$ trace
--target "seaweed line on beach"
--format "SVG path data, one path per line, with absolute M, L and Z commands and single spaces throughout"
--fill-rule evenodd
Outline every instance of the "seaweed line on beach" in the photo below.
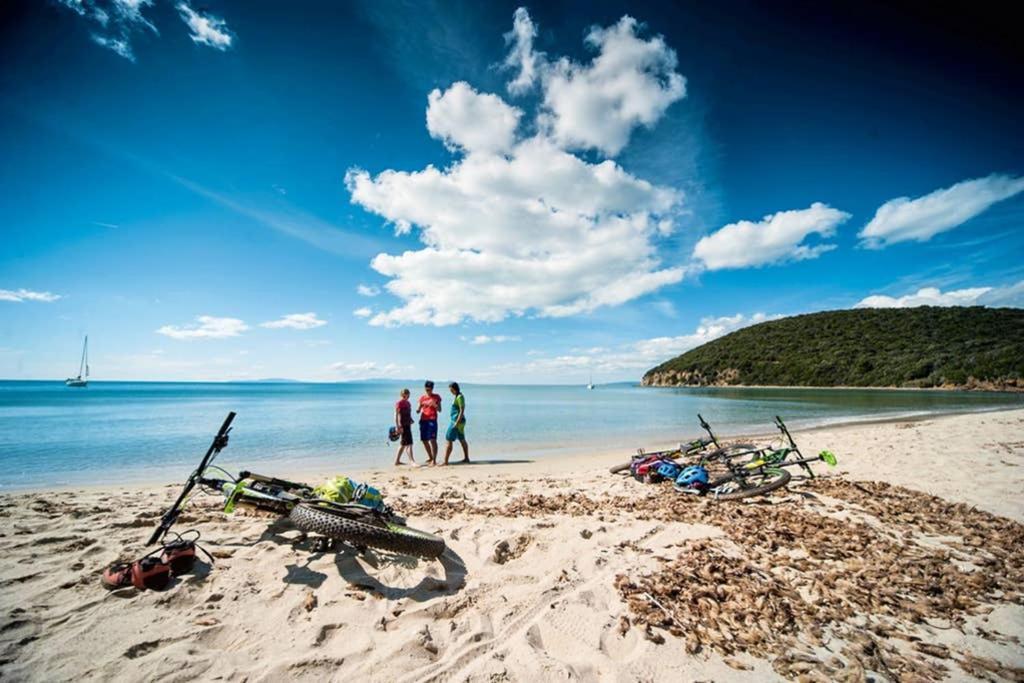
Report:
M 522 495 L 503 505 L 476 506 L 461 498 L 440 498 L 403 505 L 411 514 L 449 518 L 458 515 L 497 517 L 592 516 L 603 520 L 621 517 L 712 525 L 723 530 L 725 538 L 686 541 L 675 559 L 663 559 L 659 570 L 634 578 L 620 573 L 615 585 L 629 606 L 633 624 L 658 643 L 661 629 L 683 639 L 690 654 L 707 648 L 727 657 L 726 663 L 741 669 L 746 666 L 732 656 L 742 653 L 770 659 L 777 674 L 799 680 L 864 681 L 870 671 L 895 680 L 932 680 L 950 675 L 950 663 L 981 679 L 1024 681 L 1024 670 L 937 643 L 925 636 L 924 627 L 965 632 L 968 617 L 987 614 L 998 603 L 1024 604 L 1024 525 L 971 507 L 886 483 L 853 481 L 832 477 L 809 481 L 786 496 L 763 499 L 740 505 L 669 494 L 657 487 L 636 496 L 611 496 L 598 501 L 578 492 Z M 1003 642 L 1016 638 L 975 628 L 982 638 Z

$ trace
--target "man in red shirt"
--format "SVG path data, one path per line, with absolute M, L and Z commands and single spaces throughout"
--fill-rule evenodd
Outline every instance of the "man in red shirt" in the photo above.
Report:
M 425 393 L 420 397 L 416 412 L 420 415 L 419 426 L 421 440 L 427 453 L 427 462 L 431 465 L 435 465 L 438 451 L 437 436 L 437 422 L 438 414 L 441 408 L 441 397 L 433 391 L 434 383 L 428 380 L 424 383 Z

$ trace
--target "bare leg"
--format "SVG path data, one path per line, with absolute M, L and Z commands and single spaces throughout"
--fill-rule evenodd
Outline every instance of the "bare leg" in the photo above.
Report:
M 438 444 L 436 438 L 430 441 L 431 457 L 432 464 L 436 464 L 438 452 Z
M 443 465 L 448 465 L 449 459 L 454 445 L 452 441 L 446 441 L 446 448 Z
M 461 439 L 460 442 L 464 455 L 463 462 L 470 463 L 469 454 L 469 450 L 467 441 L 465 439 Z
M 413 451 L 413 444 L 409 444 L 407 447 L 409 460 L 413 466 L 416 466 L 417 464 L 414 458 Z
M 401 457 L 405 446 L 400 445 L 397 451 L 396 455 L 396 459 L 394 465 L 397 466 L 401 465 Z

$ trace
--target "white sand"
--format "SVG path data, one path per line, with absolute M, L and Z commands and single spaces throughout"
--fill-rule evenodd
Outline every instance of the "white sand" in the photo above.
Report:
M 493 513 L 467 512 L 444 519 L 410 515 L 410 525 L 443 534 L 450 550 L 439 562 L 425 562 L 373 553 L 312 553 L 309 541 L 286 521 L 273 524 L 263 517 L 223 515 L 214 498 L 200 499 L 179 527 L 201 529 L 204 544 L 220 558 L 162 592 L 104 591 L 97 574 L 115 559 L 139 555 L 158 515 L 177 493 L 176 487 L 83 492 L 50 505 L 43 493 L 0 495 L 0 548 L 0 679 L 49 681 L 88 678 L 123 680 L 355 680 L 590 681 L 772 680 L 780 677 L 770 660 L 739 652 L 730 661 L 710 648 L 688 656 L 682 639 L 662 631 L 662 645 L 646 639 L 640 626 L 619 633 L 620 616 L 633 616 L 614 584 L 616 575 L 640 576 L 676 556 L 687 539 L 722 538 L 723 528 L 600 510 L 593 515 L 494 513 L 518 495 L 580 493 L 592 500 L 677 494 L 607 474 L 607 467 L 630 454 L 607 454 L 523 464 L 484 464 L 433 469 L 390 468 L 361 473 L 409 509 L 447 500 Z M 836 453 L 846 478 L 903 485 L 1022 522 L 1024 513 L 1024 410 L 813 430 L 794 434 L 807 455 L 826 447 Z M 921 624 L 903 625 L 907 631 L 962 652 L 993 658 L 1005 666 L 1024 667 L 1024 607 L 993 599 L 989 615 L 966 615 L 962 631 Z M 869 519 L 859 507 L 838 505 L 827 510 L 838 519 Z M 502 564 L 495 560 L 495 547 L 505 540 L 514 555 Z M 965 670 L 946 661 L 950 679 L 972 680 Z M 793 495 L 783 503 L 800 507 L 816 497 Z M 759 507 L 736 507 L 736 514 L 761 514 Z

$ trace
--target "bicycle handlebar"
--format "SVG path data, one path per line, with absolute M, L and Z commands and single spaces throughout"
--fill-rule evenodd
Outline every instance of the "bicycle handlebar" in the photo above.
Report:
M 710 426 L 700 413 L 698 413 L 698 418 L 700 426 L 708 433 L 709 437 L 709 441 L 706 442 L 705 445 L 712 444 L 719 448 L 719 444 Z M 703 438 L 701 441 L 705 441 Z
M 797 447 L 788 429 L 782 420 L 780 416 L 776 415 L 775 418 L 775 423 L 777 427 L 780 431 L 786 438 L 790 444 L 792 448 L 796 449 Z
M 182 491 L 173 505 L 163 516 L 159 525 L 148 540 L 147 545 L 152 545 L 158 542 L 167 532 L 177 519 L 182 504 L 194 487 L 211 461 L 221 450 L 227 446 L 232 423 L 236 415 L 234 411 L 229 412 L 196 470 L 190 475 Z

